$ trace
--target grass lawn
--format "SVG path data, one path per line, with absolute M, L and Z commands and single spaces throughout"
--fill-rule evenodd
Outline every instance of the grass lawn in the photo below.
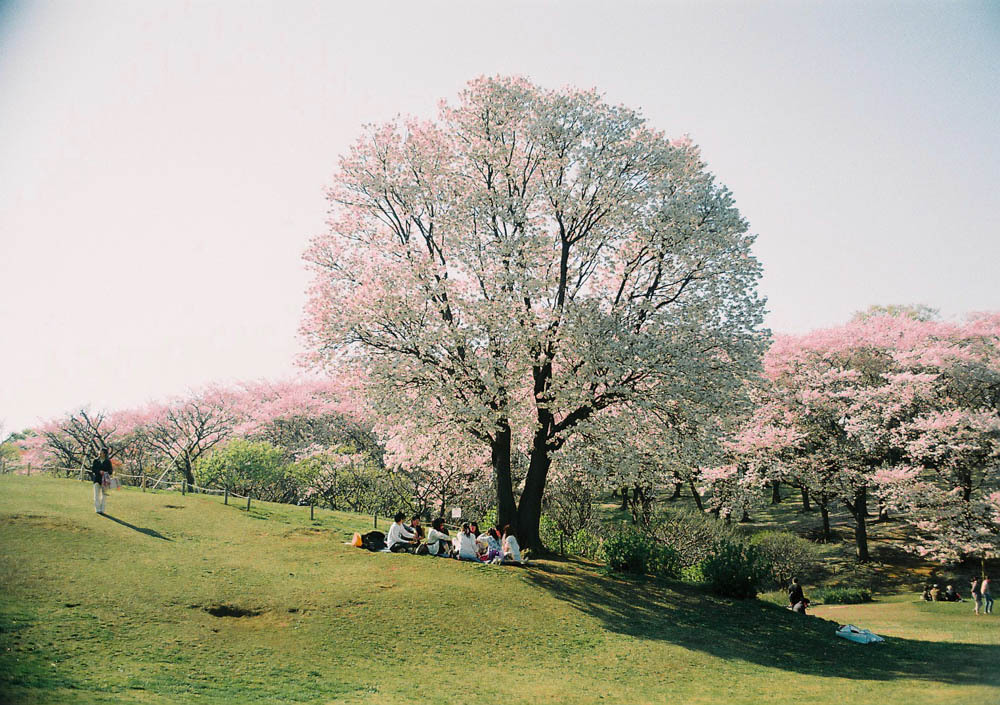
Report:
M 802 618 L 766 601 L 722 602 L 684 584 L 618 580 L 600 575 L 593 565 L 571 561 L 541 561 L 528 568 L 474 565 L 411 555 L 372 554 L 343 544 L 352 531 L 370 528 L 371 517 L 321 511 L 312 522 L 307 509 L 256 503 L 249 513 L 213 497 L 123 490 L 110 496 L 107 518 L 94 515 L 89 483 L 38 477 L 3 476 L 0 489 L 0 703 L 497 703 L 571 702 L 576 703 L 979 703 L 1000 702 L 1000 621 L 972 615 L 971 604 L 923 604 L 911 594 L 883 597 L 870 605 L 817 607 L 814 617 Z M 860 646 L 833 637 L 835 625 L 849 621 L 887 636 L 885 645 Z

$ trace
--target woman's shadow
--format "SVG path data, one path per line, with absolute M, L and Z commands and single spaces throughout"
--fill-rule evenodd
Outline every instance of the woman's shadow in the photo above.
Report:
M 162 540 L 171 541 L 171 539 L 152 529 L 139 527 L 105 513 L 100 515 L 121 525 L 145 535 L 160 539 Z

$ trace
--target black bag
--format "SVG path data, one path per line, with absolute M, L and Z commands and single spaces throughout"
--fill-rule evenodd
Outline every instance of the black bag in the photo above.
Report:
M 380 551 L 386 547 L 385 536 L 382 532 L 377 531 L 373 531 L 362 535 L 362 547 L 373 552 Z

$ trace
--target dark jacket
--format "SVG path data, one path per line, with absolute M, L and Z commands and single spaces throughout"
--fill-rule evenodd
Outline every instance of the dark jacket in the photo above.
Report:
M 103 461 L 99 459 L 94 459 L 90 472 L 91 480 L 94 482 L 98 483 L 102 482 L 102 473 L 112 474 L 112 466 L 109 458 Z
M 804 602 L 804 595 L 801 586 L 797 584 L 792 584 L 789 589 L 789 603 L 793 606 L 800 602 Z

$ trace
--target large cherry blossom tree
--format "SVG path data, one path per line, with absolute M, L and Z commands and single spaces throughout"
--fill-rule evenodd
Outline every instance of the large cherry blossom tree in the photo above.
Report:
M 615 433 L 613 419 L 656 413 L 668 419 L 679 405 L 706 409 L 740 397 L 743 379 L 755 369 L 767 338 L 760 328 L 764 306 L 756 291 L 761 268 L 749 250 L 753 240 L 729 193 L 707 170 L 689 139 L 669 140 L 631 109 L 607 104 L 594 91 L 546 90 L 520 79 L 486 78 L 473 81 L 453 105 L 443 105 L 437 121 L 396 121 L 368 128 L 343 159 L 330 192 L 330 232 L 315 239 L 305 256 L 316 273 L 303 326 L 317 364 L 333 370 L 356 369 L 367 380 L 366 397 L 381 416 L 407 420 L 432 414 L 452 429 L 484 446 L 494 478 L 499 522 L 515 525 L 524 546 L 538 547 L 542 499 L 553 458 L 572 436 L 591 423 Z M 510 471 L 514 454 L 527 458 L 527 470 L 517 503 Z

